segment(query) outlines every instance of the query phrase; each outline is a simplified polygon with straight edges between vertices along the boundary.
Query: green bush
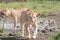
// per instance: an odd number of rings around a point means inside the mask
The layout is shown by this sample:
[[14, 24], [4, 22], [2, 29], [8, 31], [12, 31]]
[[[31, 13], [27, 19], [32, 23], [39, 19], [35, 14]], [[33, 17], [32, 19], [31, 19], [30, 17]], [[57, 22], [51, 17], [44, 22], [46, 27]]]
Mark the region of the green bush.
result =
[[52, 35], [49, 39], [50, 40], [60, 40], [60, 32], [58, 33], [56, 33]]

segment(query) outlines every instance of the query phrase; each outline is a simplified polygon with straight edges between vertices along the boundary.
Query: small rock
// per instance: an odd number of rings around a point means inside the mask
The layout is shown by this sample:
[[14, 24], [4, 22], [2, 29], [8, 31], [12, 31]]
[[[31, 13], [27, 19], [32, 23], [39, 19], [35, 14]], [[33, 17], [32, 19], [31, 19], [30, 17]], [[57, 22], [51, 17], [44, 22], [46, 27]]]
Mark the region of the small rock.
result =
[[40, 30], [44, 33], [45, 33], [45, 30]]
[[1, 18], [0, 20], [1, 22]]
[[39, 32], [39, 28], [37, 31]]
[[1, 34], [0, 34], [1, 37], [3, 35]]
[[52, 29], [55, 30], [55, 28]]
[[59, 26], [58, 29], [60, 29]]
[[48, 31], [52, 32], [54, 30], [51, 29]]
[[19, 28], [19, 26], [16, 27]]
[[14, 34], [10, 33], [9, 36], [15, 36], [17, 34]]
[[23, 31], [21, 29], [18, 31]]

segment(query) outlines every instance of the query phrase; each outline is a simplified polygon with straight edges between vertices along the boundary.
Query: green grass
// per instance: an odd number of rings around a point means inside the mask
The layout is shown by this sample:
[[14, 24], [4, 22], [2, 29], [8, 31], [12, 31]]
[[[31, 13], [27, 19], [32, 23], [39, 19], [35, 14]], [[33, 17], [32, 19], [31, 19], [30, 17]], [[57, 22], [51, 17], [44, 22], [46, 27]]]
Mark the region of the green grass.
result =
[[36, 11], [39, 13], [49, 14], [53, 13], [53, 14], [59, 11], [60, 11], [60, 2], [56, 1], [38, 1], [40, 2], [36, 1], [35, 2], [29, 1], [31, 2], [18, 2], [6, 3], [0, 3], [0, 8], [21, 8], [26, 7]]
[[48, 40], [60, 40], [60, 32], [55, 32], [57, 33], [52, 34], [49, 38]]

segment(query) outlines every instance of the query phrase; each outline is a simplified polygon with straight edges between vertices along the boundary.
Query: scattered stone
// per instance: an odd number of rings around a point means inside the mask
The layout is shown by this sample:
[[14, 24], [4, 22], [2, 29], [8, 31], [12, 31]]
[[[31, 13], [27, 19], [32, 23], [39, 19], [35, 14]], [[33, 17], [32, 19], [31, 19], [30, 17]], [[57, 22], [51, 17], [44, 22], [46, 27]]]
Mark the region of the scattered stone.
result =
[[55, 16], [57, 14], [50, 14], [47, 16]]
[[21, 31], [21, 30], [22, 29], [18, 30]]
[[46, 15], [44, 14], [38, 14], [37, 17], [40, 18], [46, 18]]
[[0, 20], [1, 22], [1, 18]]
[[59, 27], [58, 29], [60, 29]]
[[55, 28], [52, 29], [55, 30]]
[[37, 31], [39, 32], [39, 28]]
[[40, 24], [43, 24], [43, 22], [40, 22]]
[[1, 34], [0, 34], [1, 37], [3, 35]]
[[12, 33], [10, 33], [9, 36], [16, 36], [16, 34]]
[[15, 31], [12, 32], [15, 33]]
[[41, 18], [45, 18], [47, 16], [45, 14], [41, 14]]
[[45, 33], [45, 30], [40, 30], [44, 33]]
[[19, 28], [19, 26], [16, 27]]
[[50, 33], [51, 32], [54, 30], [50, 29]]

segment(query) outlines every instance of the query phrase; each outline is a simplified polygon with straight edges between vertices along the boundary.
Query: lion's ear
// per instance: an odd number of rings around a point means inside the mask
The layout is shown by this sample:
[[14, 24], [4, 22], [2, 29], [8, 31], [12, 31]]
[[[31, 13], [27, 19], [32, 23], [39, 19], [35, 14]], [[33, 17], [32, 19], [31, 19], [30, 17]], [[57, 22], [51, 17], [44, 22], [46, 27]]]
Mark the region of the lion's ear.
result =
[[31, 15], [30, 10], [31, 9], [27, 9], [25, 12], [29, 15]]
[[28, 11], [30, 11], [30, 9], [25, 10]]
[[2, 12], [6, 12], [6, 9], [3, 9]]
[[6, 12], [6, 10], [3, 11]]
[[10, 9], [6, 8], [2, 10], [5, 12]]

